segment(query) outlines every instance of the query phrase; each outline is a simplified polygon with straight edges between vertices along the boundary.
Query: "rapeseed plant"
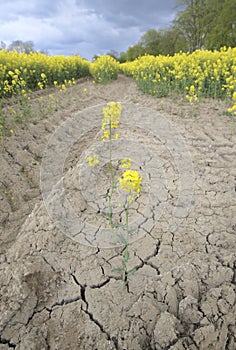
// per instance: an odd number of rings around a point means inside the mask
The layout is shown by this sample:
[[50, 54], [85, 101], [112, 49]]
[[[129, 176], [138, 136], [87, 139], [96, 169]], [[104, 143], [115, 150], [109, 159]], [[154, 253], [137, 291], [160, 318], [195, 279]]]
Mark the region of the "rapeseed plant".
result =
[[192, 85], [188, 88], [187, 86], [186, 88], [187, 92], [188, 92], [185, 97], [189, 102], [191, 106], [191, 112], [192, 116], [195, 116], [196, 112], [195, 114], [195, 107], [198, 100], [198, 96], [196, 95], [196, 91], [194, 85]]
[[117, 79], [118, 75], [119, 67], [119, 63], [112, 57], [108, 55], [106, 56], [99, 56], [90, 66], [90, 73], [94, 79], [95, 82], [100, 83], [106, 83], [112, 80]]
[[190, 54], [181, 52], [171, 56], [164, 56], [160, 55], [155, 57], [148, 55], [140, 57], [132, 62], [127, 62], [120, 65], [120, 69], [126, 75], [134, 78], [137, 82], [140, 89], [144, 92], [160, 97], [172, 94], [176, 91], [179, 94], [186, 94], [186, 87], [195, 86], [195, 96], [199, 96], [215, 98], [219, 98], [231, 96], [234, 86], [236, 59], [236, 48], [223, 48], [219, 51], [197, 50]]
[[75, 80], [89, 75], [89, 70], [90, 62], [76, 55], [70, 57], [60, 56], [48, 56], [38, 53], [25, 54], [14, 51], [8, 52], [5, 50], [0, 50], [0, 96], [11, 96], [17, 92], [17, 90], [23, 86], [26, 92], [33, 90], [43, 89], [47, 86], [52, 86], [56, 80], [58, 85], [65, 84], [65, 80], [67, 81], [67, 85], [71, 86], [75, 84]]
[[[126, 158], [114, 161], [112, 158], [112, 143], [120, 136], [116, 131], [119, 126], [122, 107], [119, 102], [109, 102], [106, 107], [103, 108], [103, 116], [101, 128], [103, 134], [101, 137], [103, 142], [108, 142], [109, 150], [109, 159], [110, 187], [105, 197], [107, 198], [107, 215], [110, 229], [116, 239], [123, 245], [122, 262], [121, 267], [116, 268], [112, 271], [116, 271], [121, 274], [122, 284], [124, 287], [128, 288], [128, 276], [135, 272], [135, 269], [129, 270], [128, 271], [127, 264], [130, 257], [129, 250], [129, 237], [132, 231], [129, 227], [129, 209], [133, 201], [140, 196], [142, 178], [137, 171], [130, 169], [132, 162], [132, 158]], [[118, 223], [114, 222], [113, 213], [113, 196], [115, 190], [120, 190], [126, 193], [124, 205], [123, 207], [125, 211], [125, 223]], [[92, 167], [99, 163], [98, 155], [96, 154], [87, 158], [88, 163]], [[116, 180], [117, 171], [119, 170], [119, 165], [122, 169], [126, 169], [122, 175]], [[124, 234], [118, 234], [118, 228], [123, 228]], [[117, 206], [120, 207], [123, 205], [119, 202]]]
[[236, 90], [233, 94], [232, 99], [233, 103], [232, 107], [228, 108], [228, 112], [234, 115], [235, 117], [236, 115]]

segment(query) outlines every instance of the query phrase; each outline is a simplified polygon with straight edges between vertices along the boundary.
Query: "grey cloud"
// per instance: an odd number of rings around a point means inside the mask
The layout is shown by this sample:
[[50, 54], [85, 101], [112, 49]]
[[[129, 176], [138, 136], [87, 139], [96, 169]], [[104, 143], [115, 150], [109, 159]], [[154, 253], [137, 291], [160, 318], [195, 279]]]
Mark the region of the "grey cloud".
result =
[[9, 0], [5, 1], [0, 1], [0, 16], [2, 19], [9, 20], [9, 16], [14, 18], [20, 16], [24, 16], [26, 17], [33, 16], [37, 18], [45, 18], [53, 16], [57, 13], [58, 9], [58, 5], [61, 1], [56, 1], [40, 0], [42, 1], [34, 0], [30, 1], [16, 0]]
[[127, 50], [128, 46], [135, 44], [146, 31], [151, 28], [163, 28], [169, 25], [176, 11], [174, 8], [176, 0], [167, 0], [163, 1], [153, 0], [140, 1], [134, 0], [118, 0], [114, 1], [108, 0], [18, 0], [0, 0], [0, 21], [1, 27], [0, 40], [8, 42], [18, 39], [23, 40], [30, 40], [34, 41], [36, 49], [47, 49], [52, 54], [60, 54], [69, 55], [77, 53], [84, 57], [91, 59], [94, 54], [103, 54], [113, 49], [119, 52]]
[[176, 0], [167, 0], [163, 1], [153, 0], [140, 1], [134, 0], [121, 0], [117, 1], [103, 0], [83, 0], [81, 3], [81, 0], [77, 0], [77, 4], [81, 5], [82, 2], [85, 7], [96, 9], [97, 12], [104, 14], [105, 18], [117, 24], [122, 23], [127, 26], [131, 26], [132, 21], [134, 25], [138, 25], [144, 28], [148, 25], [150, 28], [150, 25], [155, 27], [160, 26], [166, 25], [165, 20], [170, 14], [174, 15], [176, 12], [175, 3], [176, 5]]

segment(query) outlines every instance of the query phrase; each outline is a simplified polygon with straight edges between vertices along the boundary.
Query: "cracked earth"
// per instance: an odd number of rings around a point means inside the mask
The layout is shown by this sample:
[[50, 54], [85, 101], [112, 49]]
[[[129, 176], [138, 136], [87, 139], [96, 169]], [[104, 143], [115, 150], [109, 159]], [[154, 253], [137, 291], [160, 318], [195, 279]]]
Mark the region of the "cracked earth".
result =
[[[193, 118], [189, 104], [179, 97], [158, 99], [141, 93], [133, 80], [120, 75], [119, 79], [107, 85], [94, 85], [91, 80], [82, 80], [60, 99], [64, 109], [52, 110], [46, 121], [35, 113], [34, 122], [16, 128], [15, 135], [1, 142], [0, 195], [0, 220], [1, 224], [0, 241], [0, 350], [14, 348], [18, 350], [91, 350], [236, 350], [236, 132], [235, 122], [225, 115], [228, 106], [225, 101], [202, 100]], [[40, 173], [44, 159], [44, 151], [53, 133], [72, 116], [79, 122], [81, 136], [71, 144], [63, 169], [64, 196], [81, 222], [88, 220], [95, 227], [101, 227], [104, 223], [98, 212], [102, 210], [104, 203], [94, 201], [93, 192], [86, 191], [93, 177], [87, 178], [83, 167], [86, 154], [96, 142], [98, 128], [92, 126], [89, 118], [98, 105], [104, 105], [110, 101], [121, 101], [126, 112], [139, 111], [129, 115], [130, 128], [121, 125], [122, 135], [142, 145], [146, 161], [142, 162], [141, 151], [135, 157], [139, 158], [145, 181], [143, 197], [134, 206], [133, 213], [138, 226], [129, 247], [130, 251], [129, 269], [136, 268], [136, 272], [128, 279], [128, 290], [120, 287], [120, 275], [113, 271], [121, 262], [122, 247], [115, 245], [111, 237], [104, 242], [96, 230], [95, 239], [81, 229], [76, 233], [66, 226], [62, 230], [48, 212], [47, 201], [43, 201], [40, 184]], [[153, 125], [155, 116], [162, 116], [183, 139], [190, 156], [193, 172], [181, 182], [182, 153], [177, 160], [178, 166], [170, 144], [163, 139], [164, 134], [171, 140], [171, 127], [160, 137], [162, 125], [153, 134], [147, 127], [141, 128], [134, 116], [148, 110], [147, 120]], [[53, 188], [44, 187], [52, 203], [59, 198], [63, 206], [65, 202], [58, 196], [57, 183]], [[103, 180], [104, 167], [100, 167], [96, 190], [102, 191], [106, 184]], [[151, 187], [152, 193], [150, 208], [147, 194]], [[176, 199], [182, 190], [184, 195], [176, 204]], [[187, 211], [185, 207], [185, 200], [189, 201]], [[59, 210], [57, 219], [64, 214]], [[82, 128], [88, 124], [89, 130]]]

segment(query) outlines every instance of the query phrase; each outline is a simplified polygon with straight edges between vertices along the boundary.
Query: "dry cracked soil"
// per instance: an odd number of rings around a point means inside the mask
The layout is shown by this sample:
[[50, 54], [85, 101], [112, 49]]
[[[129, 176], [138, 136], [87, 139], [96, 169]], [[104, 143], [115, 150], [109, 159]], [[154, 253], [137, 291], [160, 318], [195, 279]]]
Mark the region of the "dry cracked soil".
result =
[[[59, 104], [48, 111], [47, 117], [37, 113], [38, 93], [33, 94], [31, 99], [33, 114], [28, 124], [16, 126], [14, 136], [1, 140], [0, 197], [0, 220], [1, 224], [0, 243], [0, 349], [36, 350], [91, 350], [236, 350], [236, 264], [235, 260], [236, 244], [236, 124], [226, 115], [227, 103], [219, 100], [202, 100], [193, 113], [184, 98], [174, 96], [161, 99], [146, 95], [138, 90], [134, 81], [121, 75], [118, 80], [106, 85], [96, 85], [90, 80], [83, 80], [60, 96]], [[106, 223], [101, 215], [103, 202], [94, 198], [108, 185], [103, 179], [107, 165], [105, 156], [98, 171], [86, 169], [86, 155], [98, 150], [105, 154], [107, 149], [99, 150], [99, 126], [102, 116], [102, 108], [108, 101], [120, 101], [123, 107], [120, 130], [121, 136], [116, 150], [126, 156], [130, 153], [143, 176], [143, 193], [133, 205], [132, 213], [135, 229], [129, 244], [130, 256], [128, 267], [137, 271], [129, 276], [127, 288], [122, 288], [119, 274], [113, 269], [121, 264], [122, 249], [103, 228]], [[54, 90], [44, 92], [44, 98]]]

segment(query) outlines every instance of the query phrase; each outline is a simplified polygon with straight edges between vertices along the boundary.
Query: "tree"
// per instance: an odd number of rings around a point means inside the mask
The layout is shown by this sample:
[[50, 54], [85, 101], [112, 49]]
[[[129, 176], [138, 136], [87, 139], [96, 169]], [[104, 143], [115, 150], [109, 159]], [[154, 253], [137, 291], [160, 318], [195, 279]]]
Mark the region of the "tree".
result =
[[145, 52], [146, 53], [152, 55], [158, 55], [160, 52], [160, 48], [161, 36], [160, 32], [154, 29], [150, 29], [142, 36], [139, 43], [144, 48]]
[[224, 46], [231, 47], [236, 47], [236, 4], [235, 0], [223, 0], [215, 4], [215, 1], [211, 0], [209, 2], [214, 12], [214, 16], [212, 20], [212, 25], [206, 38], [205, 42], [205, 46], [210, 49], [219, 49]]
[[170, 28], [163, 30], [158, 31], [154, 29], [150, 29], [143, 35], [138, 43], [128, 48], [127, 52], [121, 52], [118, 59], [120, 63], [128, 61], [132, 61], [140, 56], [143, 56], [144, 54], [157, 55], [161, 54], [162, 55], [172, 55], [176, 52], [181, 51], [187, 51], [187, 46], [186, 41], [184, 37], [179, 29], [174, 27], [170, 27]]
[[25, 41], [23, 45], [24, 49], [24, 52], [28, 54], [31, 54], [29, 53], [34, 52], [34, 45], [33, 41], [26, 41], [26, 43]]
[[2, 41], [0, 43], [0, 50], [2, 50], [6, 49], [6, 43]]
[[46, 49], [40, 49], [39, 53], [43, 54], [47, 56], [49, 55], [49, 51]]
[[182, 5], [186, 5], [185, 9], [178, 13], [177, 17], [174, 22], [174, 26], [181, 32], [185, 39], [188, 46], [188, 50], [191, 52], [197, 49], [202, 49], [205, 36], [206, 36], [208, 28], [205, 18], [208, 13], [205, 13], [210, 9], [206, 7], [207, 0], [183, 0], [179, 3]]
[[187, 51], [188, 49], [186, 41], [184, 37], [178, 29], [179, 28], [172, 27], [169, 28], [164, 30], [160, 30], [161, 38], [159, 46], [160, 54], [165, 55], [175, 55], [173, 54], [180, 51]]
[[120, 52], [119, 58], [118, 59], [120, 63], [123, 63], [127, 61], [127, 53], [125, 52]]
[[118, 60], [119, 56], [119, 53], [116, 51], [112, 49], [113, 50], [111, 50], [105, 55], [108, 55], [117, 60]]
[[185, 38], [189, 51], [193, 51], [197, 49], [218, 49], [223, 46], [236, 46], [236, 4], [235, 0], [181, 0], [178, 5], [184, 5], [184, 9], [177, 14], [177, 17], [174, 22], [174, 26], [182, 33]]
[[14, 51], [14, 50], [20, 53], [25, 53], [29, 54], [29, 53], [34, 51], [34, 45], [33, 41], [28, 41], [24, 42], [20, 40], [15, 40], [8, 46], [7, 50], [10, 51]]
[[135, 45], [128, 48], [126, 55], [127, 61], [132, 61], [139, 57], [140, 56], [144, 55], [145, 54], [145, 50], [142, 46], [142, 45], [138, 43], [138, 44]]

